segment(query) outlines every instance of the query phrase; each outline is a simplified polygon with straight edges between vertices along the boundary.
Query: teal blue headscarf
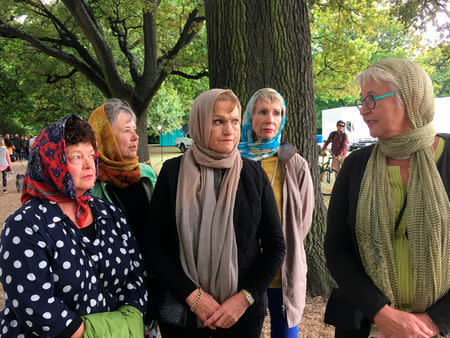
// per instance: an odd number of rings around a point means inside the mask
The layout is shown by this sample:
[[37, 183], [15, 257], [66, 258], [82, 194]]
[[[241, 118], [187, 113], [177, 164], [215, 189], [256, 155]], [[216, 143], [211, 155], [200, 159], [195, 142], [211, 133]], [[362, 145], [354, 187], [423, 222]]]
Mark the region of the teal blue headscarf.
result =
[[[265, 88], [257, 91], [250, 99], [247, 105], [247, 107], [242, 120], [241, 135], [241, 141], [238, 145], [238, 148], [242, 156], [248, 158], [255, 160], [261, 160], [270, 157], [277, 152], [280, 146], [282, 130], [285, 124], [286, 116], [286, 106], [283, 97], [276, 91], [270, 88]], [[275, 92], [279, 97], [283, 106], [283, 119], [278, 132], [274, 138], [266, 140], [254, 141], [253, 136], [251, 112], [256, 102], [262, 98], [258, 94], [267, 89]]]

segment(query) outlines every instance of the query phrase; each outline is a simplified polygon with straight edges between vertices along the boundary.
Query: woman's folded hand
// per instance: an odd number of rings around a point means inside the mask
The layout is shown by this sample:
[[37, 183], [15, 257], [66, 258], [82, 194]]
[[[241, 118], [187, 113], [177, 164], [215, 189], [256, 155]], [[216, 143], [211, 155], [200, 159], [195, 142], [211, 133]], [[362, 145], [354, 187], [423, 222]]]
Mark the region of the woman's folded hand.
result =
[[[216, 311], [221, 305], [207, 292], [203, 291], [203, 293], [200, 298], [198, 304], [196, 308], [195, 313], [200, 319], [202, 322], [206, 322]], [[200, 290], [201, 289], [196, 289], [186, 298], [186, 302], [191, 309], [195, 301]], [[214, 325], [209, 324], [207, 325], [211, 329], [217, 329]]]
[[434, 336], [436, 333], [421, 319], [417, 315], [395, 309], [387, 305], [385, 305], [374, 317], [374, 323], [381, 332], [383, 338], [396, 337], [411, 337], [428, 338]]
[[234, 325], [244, 313], [249, 306], [248, 302], [244, 295], [240, 291], [234, 295], [226, 300], [215, 312], [204, 324], [206, 326], [214, 325], [216, 327], [224, 328], [228, 328]]
[[414, 314], [414, 316], [415, 316], [422, 322], [433, 332], [432, 336], [437, 336], [440, 332], [438, 327], [429, 316], [427, 313], [422, 313], [418, 314]]

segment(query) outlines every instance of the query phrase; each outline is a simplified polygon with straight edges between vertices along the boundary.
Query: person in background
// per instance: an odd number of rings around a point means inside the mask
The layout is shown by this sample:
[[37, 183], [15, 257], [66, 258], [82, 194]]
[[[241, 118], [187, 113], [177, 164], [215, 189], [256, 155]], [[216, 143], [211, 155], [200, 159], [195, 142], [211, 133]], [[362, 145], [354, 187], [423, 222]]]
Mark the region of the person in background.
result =
[[97, 150], [94, 132], [86, 121], [75, 115], [70, 115], [44, 129], [37, 138], [30, 155], [22, 193], [22, 206], [7, 219], [1, 234], [0, 259], [0, 280], [5, 292], [5, 308], [0, 312], [1, 334], [6, 337], [131, 337], [136, 338], [143, 336], [143, 324], [142, 317], [145, 312], [147, 299], [145, 272], [137, 244], [122, 212], [112, 204], [91, 196], [90, 192], [95, 182], [97, 167]]
[[4, 139], [0, 136], [0, 170], [2, 173], [2, 179], [3, 193], [8, 193], [7, 186], [7, 173], [8, 171], [12, 171], [12, 166], [9, 153], [7, 149], [6, 148]]
[[332, 158], [332, 168], [339, 172], [340, 169], [345, 158], [346, 158], [348, 145], [348, 136], [345, 132], [345, 121], [339, 120], [336, 124], [337, 130], [330, 133], [322, 148], [321, 155], [325, 157], [327, 147], [331, 141], [332, 145], [331, 150]]
[[33, 145], [35, 140], [35, 137], [32, 135], [30, 135], [29, 138], [29, 150], [30, 152]]
[[12, 139], [14, 146], [14, 155], [16, 160], [21, 161], [23, 158], [22, 145], [21, 141], [21, 137], [16, 133], [12, 138]]
[[299, 333], [298, 326], [301, 320], [305, 304], [307, 263], [303, 242], [311, 226], [314, 203], [314, 189], [308, 165], [305, 159], [298, 154], [296, 148], [288, 143], [280, 143], [282, 132], [287, 116], [284, 100], [278, 92], [271, 88], [259, 89], [250, 99], [243, 118], [240, 148], [242, 156], [260, 162], [271, 183], [281, 220], [284, 237], [286, 241], [286, 257], [281, 269], [272, 282], [268, 290], [269, 307], [271, 322], [271, 338], [297, 338]]
[[[99, 154], [98, 177], [92, 192], [93, 196], [107, 200], [121, 209], [124, 213], [142, 252], [146, 250], [151, 241], [144, 241], [144, 230], [152, 216], [149, 212], [151, 197], [156, 179], [156, 174], [150, 166], [143, 163], [138, 163], [137, 153], [139, 138], [136, 131], [136, 116], [128, 104], [120, 99], [111, 99], [95, 110], [91, 115], [88, 120], [96, 134]], [[156, 323], [151, 321], [149, 312], [145, 320], [146, 327], [151, 334], [156, 335]]]
[[165, 295], [171, 295], [179, 305], [170, 307], [193, 317], [188, 323], [171, 320], [161, 310], [158, 314], [162, 337], [238, 337], [255, 338], [260, 336], [267, 306], [267, 288], [281, 267], [285, 252], [285, 245], [273, 193], [266, 175], [257, 162], [241, 158], [237, 148], [240, 137], [241, 110], [239, 101], [231, 90], [211, 89], [199, 95], [193, 102], [188, 126], [194, 143], [182, 156], [166, 161], [161, 169], [151, 203], [151, 213], [150, 226], [146, 228], [145, 240], [152, 243], [145, 258], [158, 282], [152, 293], [158, 297], [155, 301], [159, 310], [165, 305]]
[[361, 89], [361, 98], [356, 103], [372, 137], [379, 138], [375, 145], [352, 152], [345, 161], [335, 183], [328, 210], [328, 226], [325, 239], [325, 253], [328, 267], [338, 286], [329, 299], [327, 309], [330, 313], [328, 322], [336, 326], [336, 337], [433, 337], [439, 335], [449, 337], [450, 327], [450, 134], [437, 135], [432, 124], [434, 112], [433, 86], [430, 78], [421, 66], [411, 61], [397, 58], [387, 58], [376, 62], [358, 76]]
[[22, 158], [26, 160], [28, 159], [29, 151], [29, 141], [27, 137], [26, 136], [22, 136], [21, 139]]
[[9, 134], [5, 134], [5, 139], [4, 137], [5, 145], [6, 147], [10, 156], [10, 158], [12, 162], [15, 162], [15, 147], [13, 142], [11, 139]]

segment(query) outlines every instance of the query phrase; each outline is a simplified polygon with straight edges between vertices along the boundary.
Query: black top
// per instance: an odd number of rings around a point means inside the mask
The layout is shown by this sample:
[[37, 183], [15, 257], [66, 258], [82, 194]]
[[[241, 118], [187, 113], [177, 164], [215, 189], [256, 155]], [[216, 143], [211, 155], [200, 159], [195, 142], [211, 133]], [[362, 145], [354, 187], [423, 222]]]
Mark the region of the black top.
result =
[[124, 213], [140, 248], [142, 253], [144, 252], [147, 245], [144, 240], [144, 229], [150, 218], [149, 208], [151, 197], [151, 191], [152, 183], [148, 177], [141, 177], [141, 179], [125, 188], [119, 188], [110, 183], [107, 183], [106, 188], [107, 191], [112, 203], [120, 208]]
[[[243, 159], [243, 165], [236, 195], [234, 211], [234, 224], [238, 255], [238, 289], [246, 289], [253, 295], [256, 305], [264, 296], [267, 288], [281, 267], [285, 253], [285, 244], [281, 228], [279, 216], [272, 189], [265, 173], [258, 162]], [[150, 226], [145, 228], [145, 241], [149, 243], [149, 248], [145, 260], [150, 266], [150, 270], [159, 288], [169, 288], [180, 302], [184, 303], [186, 297], [196, 289], [195, 285], [185, 274], [181, 266], [179, 250], [179, 240], [175, 217], [176, 195], [181, 156], [165, 162], [158, 178], [152, 198], [150, 209], [151, 216]], [[153, 292], [154, 297], [159, 292]]]
[[[324, 245], [327, 264], [329, 270], [339, 286], [340, 291], [348, 301], [360, 309], [368, 319], [372, 320], [375, 315], [385, 304], [389, 304], [389, 300], [373, 282], [366, 273], [361, 260], [355, 232], [357, 204], [362, 178], [374, 145], [352, 152], [345, 160], [335, 183], [329, 206], [327, 220], [328, 226]], [[450, 333], [450, 291], [426, 311], [439, 328], [443, 335]], [[445, 140], [445, 146], [444, 151], [437, 163], [437, 168], [441, 176], [446, 192], [450, 197], [450, 134], [440, 134]]]
[[92, 242], [95, 240], [97, 232], [98, 225], [94, 222], [90, 224], [89, 225], [79, 229], [80, 232], [85, 236]]
[[14, 137], [16, 136], [12, 137], [11, 138], [11, 139], [13, 143], [15, 148], [18, 150], [22, 149], [21, 140], [19, 137]]
[[9, 147], [13, 146], [13, 141], [10, 139], [4, 139], [5, 145], [5, 146], [9, 148]]

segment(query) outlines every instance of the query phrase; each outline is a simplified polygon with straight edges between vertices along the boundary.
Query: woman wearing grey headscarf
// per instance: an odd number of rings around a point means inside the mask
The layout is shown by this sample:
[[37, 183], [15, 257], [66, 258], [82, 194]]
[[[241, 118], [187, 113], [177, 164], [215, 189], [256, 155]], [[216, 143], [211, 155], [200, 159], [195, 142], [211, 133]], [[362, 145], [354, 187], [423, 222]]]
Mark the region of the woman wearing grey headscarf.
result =
[[[240, 157], [237, 147], [240, 137], [241, 108], [238, 99], [231, 90], [212, 89], [197, 97], [192, 106], [189, 124], [193, 145], [183, 156], [165, 162], [158, 179], [151, 203], [151, 223], [146, 234], [146, 240], [153, 243], [146, 258], [153, 275], [153, 286], [151, 290], [163, 338], [188, 336], [205, 337], [260, 337], [267, 304], [266, 289], [280, 268], [284, 258], [285, 246], [276, 205], [268, 179], [258, 163]], [[166, 306], [168, 292], [182, 305], [181, 312], [191, 312], [193, 320], [180, 320], [171, 315], [180, 310], [179, 306], [172, 307], [176, 311], [161, 310]]]
[[354, 152], [346, 159], [333, 189], [328, 212], [328, 227], [325, 242], [325, 250], [328, 267], [340, 288], [329, 299], [326, 319], [336, 325], [336, 337], [428, 337], [440, 335], [449, 337], [450, 325], [450, 134], [437, 135], [433, 126], [434, 106], [432, 83], [423, 68], [414, 62], [395, 58], [386, 58], [372, 65], [358, 77], [361, 87], [361, 99], [356, 101], [362, 117], [368, 126], [372, 137], [378, 137], [377, 144]]

